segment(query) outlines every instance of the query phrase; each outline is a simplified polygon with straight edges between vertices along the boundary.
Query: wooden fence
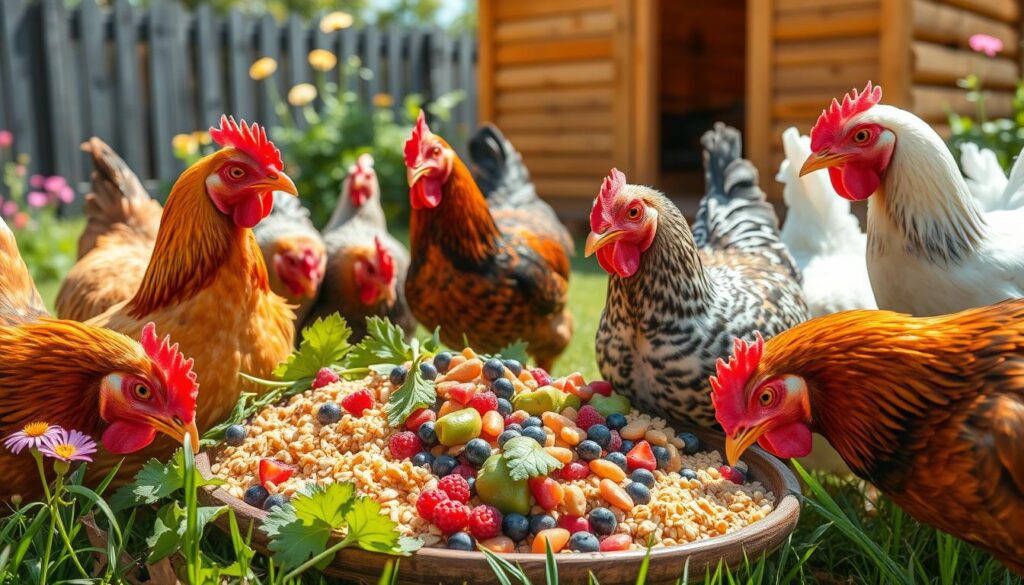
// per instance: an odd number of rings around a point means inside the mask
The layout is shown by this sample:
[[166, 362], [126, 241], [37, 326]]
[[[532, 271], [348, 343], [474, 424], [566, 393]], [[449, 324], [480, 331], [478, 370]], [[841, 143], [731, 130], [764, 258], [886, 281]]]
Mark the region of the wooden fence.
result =
[[128, 0], [112, 0], [105, 9], [94, 0], [83, 0], [75, 10], [66, 10], [64, 0], [0, 0], [0, 126], [15, 133], [15, 150], [32, 156], [31, 172], [63, 175], [74, 185], [88, 179], [88, 167], [78, 145], [93, 134], [111, 143], [144, 180], [172, 181], [183, 167], [173, 154], [172, 136], [207, 128], [224, 112], [272, 126], [276, 118], [265, 88], [248, 76], [249, 66], [260, 56], [274, 57], [280, 65], [274, 79], [282, 96], [295, 84], [311, 80], [314, 75], [306, 57], [313, 48], [325, 48], [339, 56], [339, 69], [328, 73], [329, 79], [338, 81], [340, 68], [354, 55], [375, 74], [369, 79], [349, 75], [343, 81], [365, 101], [382, 92], [392, 96], [396, 113], [408, 94], [419, 94], [427, 100], [458, 88], [466, 92], [466, 99], [454, 110], [451, 131], [464, 135], [476, 125], [476, 37], [470, 34], [455, 37], [432, 27], [379, 29], [371, 25], [324, 34], [316, 22], [305, 22], [294, 15], [285, 22], [247, 15], [235, 10], [222, 15], [205, 6], [190, 14], [175, 0], [152, 0], [145, 11], [132, 6]]

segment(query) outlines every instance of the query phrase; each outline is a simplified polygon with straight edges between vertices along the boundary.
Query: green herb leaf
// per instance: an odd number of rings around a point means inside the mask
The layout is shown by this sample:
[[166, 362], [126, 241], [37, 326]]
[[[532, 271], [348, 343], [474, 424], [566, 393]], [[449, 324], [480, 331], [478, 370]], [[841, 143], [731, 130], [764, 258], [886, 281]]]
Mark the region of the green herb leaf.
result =
[[517, 361], [524, 366], [529, 358], [527, 353], [528, 343], [520, 339], [517, 340], [501, 348], [494, 356], [504, 359], [512, 359]]
[[[152, 564], [178, 551], [182, 545], [187, 523], [186, 510], [176, 501], [172, 501], [161, 508], [157, 514], [153, 532], [146, 540], [149, 551], [148, 563]], [[196, 508], [197, 529], [200, 534], [204, 531], [207, 524], [228, 510], [227, 506], [201, 506]]]
[[375, 316], [367, 317], [367, 334], [361, 342], [353, 350], [349, 358], [348, 364], [349, 368], [379, 366], [385, 364], [396, 365], [401, 364], [413, 358], [412, 347], [404, 341], [405, 333], [401, 327], [392, 323], [387, 319]]
[[[325, 551], [331, 532], [346, 526], [345, 514], [352, 508], [355, 495], [355, 485], [349, 482], [331, 483], [325, 487], [307, 484], [290, 503], [273, 509], [261, 527], [271, 540], [269, 547], [274, 553], [274, 560], [289, 568], [297, 567], [313, 556]], [[328, 558], [317, 565], [321, 568], [331, 562]]]
[[[132, 482], [119, 489], [111, 499], [111, 509], [121, 510], [140, 505], [152, 505], [164, 499], [185, 486], [185, 468], [183, 451], [180, 448], [168, 462], [162, 462], [152, 459], [143, 466]], [[197, 469], [192, 469], [196, 486], [223, 485], [224, 481], [217, 479], [204, 479]]]
[[419, 549], [423, 543], [417, 539], [401, 538], [397, 530], [397, 524], [388, 517], [381, 514], [381, 505], [368, 496], [359, 496], [344, 516], [348, 526], [347, 538], [355, 541], [360, 548], [370, 551], [396, 555], [407, 555]]
[[396, 427], [400, 426], [414, 410], [434, 404], [437, 396], [434, 382], [426, 380], [420, 371], [419, 365], [424, 359], [421, 355], [412, 365], [402, 386], [390, 394], [387, 409], [388, 421], [391, 426]]
[[298, 350], [290, 356], [274, 370], [274, 375], [281, 380], [290, 381], [314, 377], [320, 368], [327, 367], [341, 362], [352, 348], [348, 340], [352, 333], [351, 329], [340, 315], [336, 313], [324, 318], [319, 318], [312, 324], [303, 329], [302, 334], [303, 339]]
[[534, 440], [528, 437], [516, 437], [506, 442], [503, 448], [503, 456], [506, 460], [509, 468], [510, 478], [514, 481], [520, 481], [531, 477], [547, 475], [553, 471], [562, 467], [562, 463], [549, 454]]

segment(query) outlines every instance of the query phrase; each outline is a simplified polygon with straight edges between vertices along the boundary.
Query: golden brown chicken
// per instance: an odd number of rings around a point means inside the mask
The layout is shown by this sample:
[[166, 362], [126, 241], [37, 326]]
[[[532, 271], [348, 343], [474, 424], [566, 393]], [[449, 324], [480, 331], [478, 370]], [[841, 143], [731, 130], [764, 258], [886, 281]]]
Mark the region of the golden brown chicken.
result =
[[727, 435], [726, 454], [731, 464], [754, 442], [783, 459], [808, 455], [813, 431], [824, 436], [856, 475], [870, 481], [914, 518], [987, 550], [1017, 574], [1024, 575], [1024, 463], [1024, 300], [1016, 300], [945, 316], [919, 319], [887, 311], [851, 311], [818, 318], [797, 326], [767, 341], [750, 344], [738, 341], [728, 364], [720, 361], [712, 385], [717, 418]]

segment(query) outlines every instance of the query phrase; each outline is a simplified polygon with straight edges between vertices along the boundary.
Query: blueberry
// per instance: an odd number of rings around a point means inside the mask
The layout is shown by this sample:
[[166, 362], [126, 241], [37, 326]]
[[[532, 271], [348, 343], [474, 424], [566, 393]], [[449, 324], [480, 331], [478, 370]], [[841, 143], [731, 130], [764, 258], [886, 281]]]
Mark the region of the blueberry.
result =
[[521, 363], [517, 360], [513, 359], [507, 359], [503, 360], [503, 364], [514, 376], [518, 378], [523, 371], [523, 367]]
[[655, 484], [655, 477], [648, 469], [639, 468], [630, 473], [630, 479], [634, 482], [639, 483], [649, 488], [653, 488]]
[[438, 370], [432, 363], [428, 362], [422, 362], [419, 367], [420, 367], [420, 372], [422, 376], [425, 380], [431, 381], [435, 380], [438, 375]]
[[683, 452], [688, 455], [696, 454], [700, 449], [700, 441], [696, 436], [691, 433], [684, 433], [679, 433], [678, 438], [684, 442], [684, 447]]
[[479, 438], [474, 438], [467, 443], [463, 452], [468, 462], [474, 466], [478, 467], [484, 463], [491, 454], [491, 447], [487, 441]]
[[263, 503], [269, 497], [269, 493], [262, 485], [253, 485], [244, 492], [243, 500], [249, 505], [255, 507], [262, 507]]
[[606, 426], [612, 430], [618, 430], [626, 426], [627, 422], [625, 418], [622, 414], [618, 413], [612, 413], [607, 416], [605, 422]]
[[547, 438], [546, 434], [541, 427], [531, 426], [523, 429], [522, 436], [531, 438], [537, 441], [541, 446], [545, 445]]
[[600, 458], [602, 450], [600, 445], [596, 442], [588, 439], [581, 442], [576, 446], [576, 451], [580, 458], [586, 461], [589, 461]]
[[477, 496], [475, 487], [476, 477], [471, 477], [466, 480], [469, 487], [471, 498]]
[[492, 382], [504, 376], [505, 365], [500, 360], [492, 358], [487, 360], [483, 365], [483, 369], [482, 373], [485, 380]]
[[687, 468], [683, 468], [678, 474], [683, 478], [689, 480], [695, 480], [699, 478], [697, 474], [694, 470]]
[[224, 438], [226, 443], [231, 446], [238, 446], [242, 444], [247, 434], [247, 430], [243, 425], [237, 424], [232, 424], [225, 431]]
[[497, 398], [497, 410], [502, 417], [509, 416], [513, 411], [513, 407], [511, 403], [507, 399], [503, 398]]
[[597, 552], [600, 547], [599, 541], [594, 534], [583, 531], [574, 533], [570, 538], [569, 543], [570, 549], [576, 552]]
[[664, 470], [669, 464], [670, 456], [667, 448], [662, 446], [653, 446], [652, 451], [656, 461], [657, 468]]
[[475, 540], [468, 532], [458, 532], [449, 536], [447, 542], [447, 546], [449, 549], [465, 551], [472, 551], [476, 550], [476, 545]]
[[412, 464], [417, 467], [422, 467], [431, 468], [435, 458], [430, 452], [424, 451], [413, 456], [411, 460]]
[[497, 397], [506, 400], [510, 400], [514, 394], [514, 386], [512, 382], [506, 378], [499, 378], [492, 383], [490, 387]]
[[443, 453], [435, 458], [432, 464], [432, 470], [433, 474], [439, 477], [443, 477], [449, 475], [458, 464], [457, 460], [453, 457]]
[[439, 373], [444, 373], [448, 371], [452, 357], [453, 357], [450, 352], [444, 351], [446, 352], [441, 352], [434, 356], [433, 361], [434, 366]]
[[534, 416], [530, 416], [521, 423], [524, 428], [531, 427], [541, 427], [544, 425], [540, 417]]
[[337, 423], [341, 418], [342, 414], [340, 405], [331, 401], [320, 406], [317, 411], [317, 419], [321, 424], [326, 425]]
[[621, 446], [619, 450], [622, 453], [627, 453], [632, 450], [635, 445], [633, 441], [624, 439]]
[[513, 438], [517, 437], [522, 436], [520, 432], [513, 430], [505, 430], [497, 437], [497, 442], [500, 447], [503, 447], [506, 442]]
[[505, 426], [505, 431], [516, 431], [517, 433], [521, 433], [523, 429], [523, 426], [517, 423], [512, 423]]
[[437, 438], [434, 421], [426, 421], [420, 425], [416, 432], [420, 440], [425, 447], [433, 447], [437, 442]]
[[623, 453], [617, 452], [611, 452], [606, 455], [605, 459], [617, 465], [625, 472], [628, 468], [628, 462], [626, 457]]
[[543, 530], [554, 528], [557, 526], [556, 520], [552, 516], [545, 514], [538, 514], [530, 517], [529, 522], [529, 530], [532, 535], [535, 535]]
[[649, 488], [643, 484], [635, 481], [633, 481], [626, 485], [625, 490], [635, 504], [640, 505], [645, 505], [649, 503], [651, 499], [651, 494]]
[[502, 531], [505, 536], [517, 543], [525, 540], [530, 533], [530, 522], [524, 515], [512, 512], [505, 515], [502, 520]]
[[612, 534], [615, 530], [617, 525], [617, 521], [613, 512], [607, 508], [602, 507], [598, 507], [591, 510], [588, 517], [589, 524], [594, 533], [598, 535], [607, 535]]
[[588, 439], [598, 444], [603, 449], [607, 448], [611, 440], [611, 434], [609, 428], [602, 424], [594, 424], [588, 428], [587, 433]]
[[403, 383], [404, 384], [407, 372], [403, 366], [395, 366], [391, 371], [389, 376], [389, 380], [392, 385], [396, 387], [400, 387]]
[[282, 506], [287, 502], [287, 498], [283, 495], [279, 494], [275, 494], [270, 496], [266, 498], [263, 505], [263, 509], [269, 511], [276, 507]]

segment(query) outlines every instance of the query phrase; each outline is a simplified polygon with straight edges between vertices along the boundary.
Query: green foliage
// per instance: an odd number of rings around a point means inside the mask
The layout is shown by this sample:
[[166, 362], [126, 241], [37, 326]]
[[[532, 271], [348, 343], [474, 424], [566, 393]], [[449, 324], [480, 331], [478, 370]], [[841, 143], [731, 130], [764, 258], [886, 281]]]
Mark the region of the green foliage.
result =
[[545, 476], [562, 467], [562, 463], [546, 452], [544, 448], [532, 438], [526, 437], [515, 437], [506, 442], [502, 452], [510, 472], [510, 478], [514, 481], [521, 481], [530, 477]]
[[1014, 161], [1024, 147], [1024, 80], [1018, 84], [1013, 101], [1014, 114], [1012, 118], [988, 119], [985, 107], [986, 93], [978, 76], [973, 74], [960, 81], [960, 85], [967, 91], [967, 99], [976, 105], [976, 113], [972, 116], [949, 113], [949, 121], [951, 136], [948, 142], [955, 158], [959, 163], [961, 152], [961, 146], [965, 143], [973, 143], [982, 148], [988, 148], [994, 152], [1005, 172], [1009, 171]]
[[398, 427], [416, 410], [433, 404], [437, 397], [434, 381], [425, 380], [419, 367], [425, 356], [418, 356], [413, 362], [401, 387], [389, 396], [387, 408], [388, 421], [391, 426]]
[[319, 318], [313, 323], [302, 330], [302, 340], [299, 349], [290, 356], [274, 370], [274, 376], [282, 380], [294, 381], [306, 378], [313, 378], [322, 367], [340, 363], [351, 349], [348, 339], [352, 333], [351, 329], [339, 314], [335, 313], [324, 318]]

